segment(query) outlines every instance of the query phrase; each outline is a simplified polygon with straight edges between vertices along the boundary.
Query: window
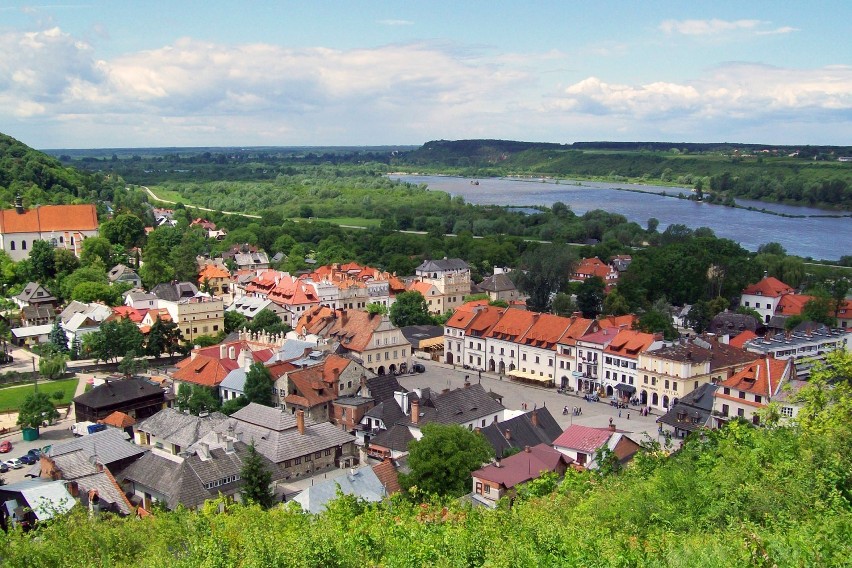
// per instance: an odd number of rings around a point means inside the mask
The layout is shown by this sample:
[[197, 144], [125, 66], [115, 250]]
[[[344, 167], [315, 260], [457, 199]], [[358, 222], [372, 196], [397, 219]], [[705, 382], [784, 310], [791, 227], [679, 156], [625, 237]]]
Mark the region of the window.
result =
[[739, 398], [741, 399], [745, 399], [746, 397], [746, 393], [744, 391], [740, 391], [739, 394]]
[[673, 381], [672, 385], [672, 389], [673, 391], [677, 391], [678, 390], [677, 386], [679, 386], [676, 384], [678, 383]]
[[308, 454], [304, 456], [304, 460], [306, 463], [311, 461], [312, 459], [312, 458], [311, 454]]
[[728, 395], [730, 395], [730, 388], [726, 387], [724, 387], [723, 390], [723, 394]]
[[21, 243], [21, 250], [27, 250], [27, 242], [26, 240], [22, 240]]
[[793, 408], [791, 407], [782, 407], [781, 412], [782, 416], [788, 417], [792, 417], [793, 415]]
[[14, 251], [15, 249], [16, 251], [16, 246], [15, 241], [10, 241], [10, 250]]
[[538, 364], [540, 362], [539, 357], [540, 356], [536, 356], [535, 359], [535, 363]]
[[325, 449], [324, 451], [324, 455], [327, 457], [331, 455], [331, 449]]
[[722, 407], [722, 415], [726, 417], [729, 415], [729, 405], [725, 404], [723, 404]]
[[318, 458], [322, 457], [322, 452], [320, 451], [316, 451], [314, 455], [314, 458]]
[[482, 494], [483, 490], [483, 484], [480, 482], [476, 482], [476, 493], [478, 494]]
[[759, 395], [755, 395], [755, 402], [757, 403], [761, 403], [762, 401], [762, 397]]
[[485, 484], [483, 487], [485, 495], [486, 494], [490, 494], [490, 486], [489, 484]]
[[737, 412], [738, 417], [744, 417], [744, 409], [740, 408]]
[[220, 329], [219, 328], [218, 324], [214, 325], [213, 326], [213, 331], [216, 332]]
[[295, 465], [300, 465], [301, 463], [301, 457], [296, 457], [298, 458], [294, 458], [293, 463]]
[[669, 389], [670, 387], [670, 383], [668, 379], [666, 379], [665, 382], [665, 389]]
[[526, 361], [526, 353], [525, 353], [523, 354], [522, 355], [522, 361]]

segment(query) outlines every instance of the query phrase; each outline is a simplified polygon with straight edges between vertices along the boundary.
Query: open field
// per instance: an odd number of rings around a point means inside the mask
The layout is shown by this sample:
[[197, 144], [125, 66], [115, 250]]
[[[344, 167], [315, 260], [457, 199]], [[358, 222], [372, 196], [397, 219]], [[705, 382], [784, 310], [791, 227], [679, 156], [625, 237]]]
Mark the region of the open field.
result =
[[[61, 390], [63, 394], [62, 398], [58, 400], [51, 399], [55, 405], [65, 405], [70, 403], [73, 398], [78, 382], [78, 378], [74, 378], [51, 381], [43, 380], [38, 383], [39, 390], [46, 393], [51, 397], [53, 393]], [[0, 411], [4, 411], [17, 410], [23, 402], [27, 396], [33, 393], [35, 389], [35, 385], [27, 385], [25, 386], [11, 386], [0, 389]]]

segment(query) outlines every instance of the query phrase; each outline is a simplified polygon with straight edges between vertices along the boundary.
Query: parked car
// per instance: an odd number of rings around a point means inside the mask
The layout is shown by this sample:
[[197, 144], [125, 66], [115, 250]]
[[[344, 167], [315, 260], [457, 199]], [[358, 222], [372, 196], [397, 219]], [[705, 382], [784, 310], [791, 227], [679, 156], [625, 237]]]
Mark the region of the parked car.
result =
[[36, 463], [37, 459], [28, 453], [23, 455], [18, 458], [23, 464], [28, 465], [32, 465]]
[[421, 373], [425, 372], [426, 369], [424, 365], [420, 363], [413, 363], [412, 366], [412, 371], [417, 373]]
[[11, 451], [13, 447], [12, 443], [8, 440], [3, 440], [5, 441], [0, 442], [0, 453], [7, 453]]
[[4, 462], [9, 468], [16, 469], [20, 469], [24, 467], [24, 464], [18, 459], [14, 458], [12, 459], [7, 460]]
[[28, 455], [32, 456], [37, 462], [40, 459], [41, 455], [41, 450], [39, 449], [31, 449], [28, 451]]
[[0, 462], [0, 473], [5, 473], [9, 471], [9, 466], [4, 462]]

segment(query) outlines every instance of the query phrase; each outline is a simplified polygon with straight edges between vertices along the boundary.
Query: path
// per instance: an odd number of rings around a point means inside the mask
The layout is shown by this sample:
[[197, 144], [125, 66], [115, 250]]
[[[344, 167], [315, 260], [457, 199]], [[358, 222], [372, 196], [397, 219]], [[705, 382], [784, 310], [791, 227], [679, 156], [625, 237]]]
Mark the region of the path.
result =
[[[231, 215], [242, 216], [247, 218], [260, 219], [262, 216], [238, 212], [224, 211], [193, 205], [183, 204], [186, 207], [204, 211], [221, 213], [225, 215]], [[164, 199], [157, 196], [146, 186], [139, 186], [144, 189], [151, 198], [157, 201], [168, 204], [177, 204], [177, 202]]]

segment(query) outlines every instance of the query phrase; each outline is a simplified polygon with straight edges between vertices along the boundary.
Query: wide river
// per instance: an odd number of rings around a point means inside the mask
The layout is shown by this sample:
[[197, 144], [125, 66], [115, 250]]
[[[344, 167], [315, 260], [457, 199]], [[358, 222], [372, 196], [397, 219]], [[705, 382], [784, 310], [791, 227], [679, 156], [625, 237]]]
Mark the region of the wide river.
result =
[[[682, 188], [598, 182], [560, 180], [532, 181], [510, 178], [481, 178], [478, 185], [472, 184], [470, 179], [445, 176], [427, 176], [391, 174], [392, 178], [415, 184], [426, 183], [429, 188], [461, 196], [469, 203], [518, 207], [538, 205], [549, 206], [558, 201], [565, 203], [578, 215], [597, 208], [619, 214], [645, 227], [648, 219], [654, 217], [660, 221], [659, 230], [663, 231], [669, 224], [682, 224], [691, 228], [710, 227], [717, 236], [730, 239], [753, 251], [766, 242], [778, 242], [791, 254], [815, 259], [836, 260], [842, 256], [852, 254], [852, 218], [812, 217], [785, 217], [737, 208], [726, 207], [670, 197], [679, 193], [690, 195], [690, 189]], [[737, 199], [739, 205], [794, 215], [831, 215], [824, 210]], [[638, 193], [630, 189], [649, 193]]]

